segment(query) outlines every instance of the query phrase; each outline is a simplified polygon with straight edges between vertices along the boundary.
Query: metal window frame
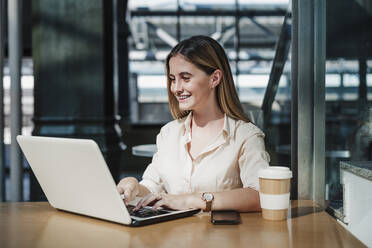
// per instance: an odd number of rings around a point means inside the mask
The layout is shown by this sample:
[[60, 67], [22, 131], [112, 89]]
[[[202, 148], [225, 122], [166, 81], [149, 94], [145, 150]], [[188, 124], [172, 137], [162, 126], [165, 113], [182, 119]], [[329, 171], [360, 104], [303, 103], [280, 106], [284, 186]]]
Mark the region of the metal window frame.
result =
[[21, 98], [21, 86], [22, 42], [22, 0], [14, 0], [12, 1], [8, 1], [8, 11], [9, 59], [9, 64], [11, 83], [11, 112], [10, 116], [11, 126], [10, 165], [10, 201], [16, 202], [23, 200], [23, 157], [16, 140], [17, 135], [21, 134], [22, 121]]
[[325, 87], [326, 63], [326, 1], [320, 0], [315, 0], [314, 7], [314, 81], [314, 148], [313, 161], [314, 165], [313, 192], [313, 200], [321, 206], [325, 206], [325, 127], [326, 129], [325, 122], [326, 122], [325, 115], [326, 110], [325, 95], [326, 88]]
[[5, 201], [5, 160], [4, 129], [5, 125], [4, 116], [4, 94], [3, 81], [4, 73], [5, 41], [5, 12], [5, 0], [0, 0], [0, 83], [1, 81], [0, 88], [0, 202]]
[[321, 206], [325, 207], [325, 114], [325, 16], [326, 2], [321, 0], [310, 0], [306, 1], [298, 0], [292, 0], [292, 7], [293, 17], [292, 34], [292, 116], [291, 161], [295, 179], [293, 185], [295, 189], [292, 191], [294, 198], [312, 200]]

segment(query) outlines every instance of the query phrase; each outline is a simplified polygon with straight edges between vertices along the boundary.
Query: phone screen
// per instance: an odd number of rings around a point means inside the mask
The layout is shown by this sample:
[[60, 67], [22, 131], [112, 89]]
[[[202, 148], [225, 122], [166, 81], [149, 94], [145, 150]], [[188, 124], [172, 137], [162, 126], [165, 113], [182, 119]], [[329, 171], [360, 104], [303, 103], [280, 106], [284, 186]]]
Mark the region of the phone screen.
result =
[[212, 211], [211, 218], [211, 222], [214, 224], [236, 224], [240, 223], [240, 217], [239, 212], [230, 210], [226, 211]]

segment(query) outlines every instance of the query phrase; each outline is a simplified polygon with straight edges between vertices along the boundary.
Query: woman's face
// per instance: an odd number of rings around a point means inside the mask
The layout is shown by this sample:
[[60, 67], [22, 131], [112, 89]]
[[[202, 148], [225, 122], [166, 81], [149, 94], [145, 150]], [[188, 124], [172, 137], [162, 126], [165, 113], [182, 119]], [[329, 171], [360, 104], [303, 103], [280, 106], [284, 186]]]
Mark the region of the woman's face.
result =
[[206, 106], [209, 106], [210, 101], [215, 101], [214, 91], [215, 87], [213, 81], [213, 74], [209, 76], [205, 72], [201, 70], [193, 64], [184, 59], [182, 55], [177, 55], [172, 57], [169, 61], [169, 73], [170, 89], [171, 91], [178, 101], [180, 110], [191, 110], [196, 111]]

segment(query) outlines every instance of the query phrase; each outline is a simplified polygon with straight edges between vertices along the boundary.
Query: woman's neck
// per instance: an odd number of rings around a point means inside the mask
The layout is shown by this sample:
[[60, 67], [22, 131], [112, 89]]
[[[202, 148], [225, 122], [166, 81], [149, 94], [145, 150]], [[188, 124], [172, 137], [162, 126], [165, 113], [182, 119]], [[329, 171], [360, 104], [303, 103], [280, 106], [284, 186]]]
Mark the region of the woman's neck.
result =
[[207, 124], [212, 124], [217, 121], [217, 122], [222, 119], [224, 118], [224, 113], [217, 107], [213, 109], [212, 110], [207, 108], [202, 110], [203, 111], [193, 111], [193, 120], [192, 118], [193, 125], [195, 125], [199, 127], [204, 127], [209, 125]]

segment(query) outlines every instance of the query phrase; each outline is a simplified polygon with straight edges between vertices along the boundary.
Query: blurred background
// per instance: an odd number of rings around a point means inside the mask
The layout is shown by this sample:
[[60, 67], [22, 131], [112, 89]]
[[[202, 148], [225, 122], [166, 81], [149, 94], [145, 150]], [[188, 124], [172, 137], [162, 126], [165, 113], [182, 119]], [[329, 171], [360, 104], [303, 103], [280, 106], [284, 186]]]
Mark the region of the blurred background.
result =
[[[99, 144], [115, 180], [125, 176], [134, 176], [140, 179], [145, 168], [151, 162], [152, 146], [136, 152], [138, 145], [154, 144], [161, 126], [173, 119], [168, 108], [164, 61], [171, 48], [179, 41], [194, 35], [207, 35], [217, 40], [225, 49], [231, 64], [238, 93], [246, 113], [266, 134], [266, 145], [274, 165], [291, 167], [295, 175], [292, 187], [292, 198], [311, 198], [317, 194], [335, 209], [342, 207], [342, 187], [340, 183], [339, 162], [347, 160], [372, 160], [372, 51], [372, 2], [367, 0], [343, 0], [311, 1], [307, 4], [292, 0], [159, 0], [155, 1], [87, 0], [51, 0], [13, 1], [1, 0], [1, 34], [0, 73], [3, 83], [1, 89], [1, 137], [3, 141], [1, 151], [1, 201], [40, 201], [46, 199], [27, 163], [13, 140], [16, 134], [61, 137], [92, 138]], [[312, 191], [316, 184], [323, 185], [317, 192]]]

